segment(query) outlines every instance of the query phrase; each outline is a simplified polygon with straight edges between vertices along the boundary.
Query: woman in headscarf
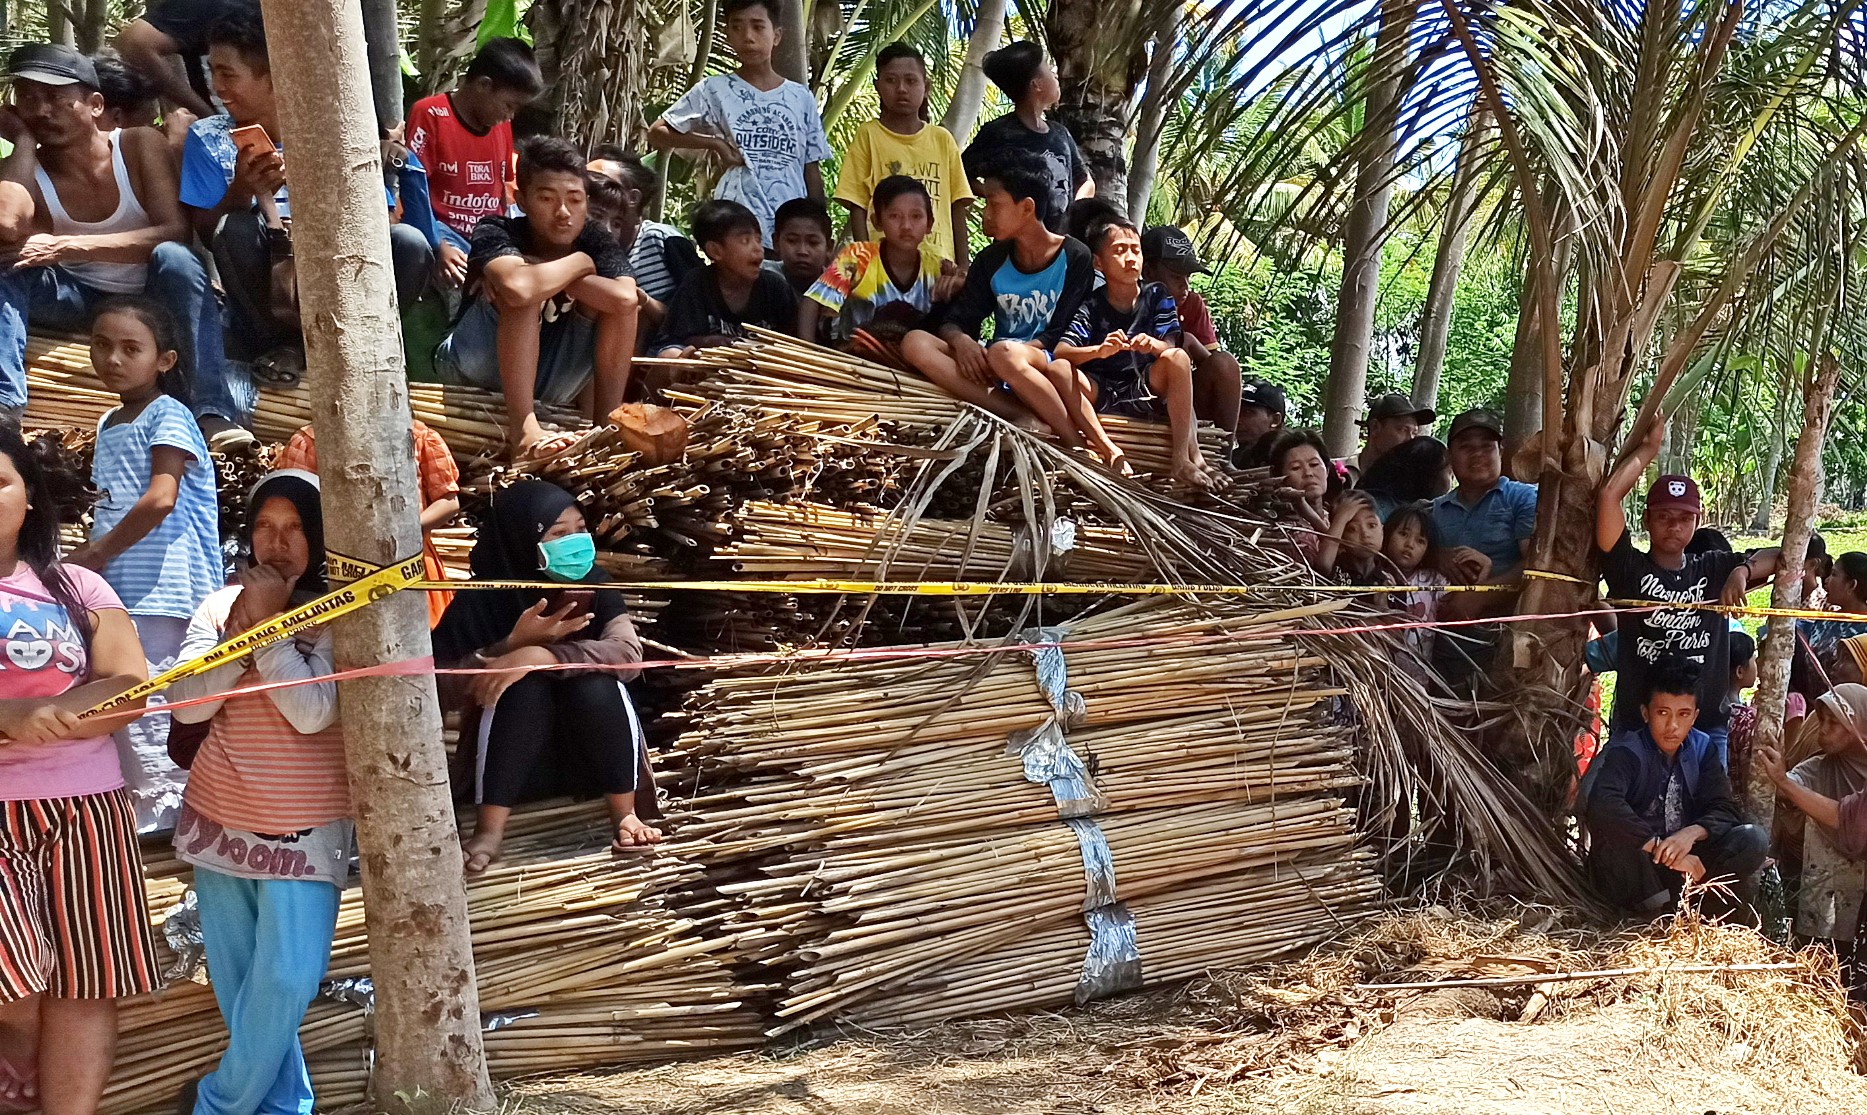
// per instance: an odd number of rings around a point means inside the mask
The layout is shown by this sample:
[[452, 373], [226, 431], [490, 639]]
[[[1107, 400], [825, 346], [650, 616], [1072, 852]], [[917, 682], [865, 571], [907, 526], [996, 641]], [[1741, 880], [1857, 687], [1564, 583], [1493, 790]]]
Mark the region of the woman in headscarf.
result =
[[[475, 775], [476, 829], [463, 848], [467, 873], [480, 873], [497, 860], [512, 806], [556, 793], [599, 792], [607, 799], [613, 827], [612, 849], [622, 851], [659, 842], [660, 834], [640, 818], [654, 808], [639, 722], [622, 683], [640, 672], [621, 668], [642, 661], [641, 645], [618, 591], [567, 587], [601, 579], [594, 568], [595, 546], [582, 513], [571, 494], [545, 481], [523, 480], [495, 493], [470, 559], [473, 579], [563, 583], [566, 589], [483, 589], [458, 592], [433, 635], [438, 667], [479, 667], [494, 671], [475, 676], [469, 686], [472, 705], [462, 731], [477, 741]], [[578, 664], [598, 669], [535, 669]]]
[[1804, 741], [1812, 737], [1820, 752], [1785, 772], [1780, 752], [1758, 752], [1764, 768], [1779, 789], [1779, 795], [1816, 823], [1802, 826], [1802, 877], [1795, 928], [1799, 935], [1833, 941], [1845, 956], [1855, 941], [1863, 894], [1867, 888], [1867, 833], [1850, 842], [1838, 830], [1844, 822], [1841, 804], [1867, 790], [1867, 686], [1843, 682], [1816, 700], [1813, 718], [1803, 734]]
[[[195, 1085], [194, 1115], [247, 1115], [259, 1111], [311, 1111], [314, 1101], [297, 1031], [327, 969], [342, 888], [349, 880], [354, 831], [334, 681], [307, 681], [333, 673], [330, 630], [318, 625], [257, 649], [249, 656], [173, 683], [167, 691], [172, 702], [204, 701], [172, 711], [177, 723], [210, 725], [192, 764], [174, 837], [177, 856], [192, 865], [209, 973], [230, 1038], [217, 1067]], [[328, 591], [317, 476], [289, 469], [266, 476], [251, 492], [245, 544], [250, 553], [234, 584], [207, 597], [192, 619], [179, 654], [183, 661], [199, 657], [226, 638], [275, 618]], [[300, 684], [212, 699], [235, 689], [280, 681]]]

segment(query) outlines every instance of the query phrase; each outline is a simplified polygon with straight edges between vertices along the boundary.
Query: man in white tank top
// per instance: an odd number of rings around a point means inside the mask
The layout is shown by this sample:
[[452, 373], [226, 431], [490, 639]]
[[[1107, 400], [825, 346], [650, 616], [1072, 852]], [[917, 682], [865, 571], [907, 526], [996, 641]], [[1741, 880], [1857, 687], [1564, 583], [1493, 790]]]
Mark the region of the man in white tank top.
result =
[[19, 266], [0, 273], [0, 407], [20, 407], [26, 402], [24, 363], [28, 327], [57, 331], [85, 330], [94, 304], [111, 294], [144, 293], [164, 305], [174, 319], [197, 417], [215, 449], [253, 440], [241, 425], [250, 419], [254, 393], [244, 373], [226, 360], [219, 305], [202, 263], [186, 243], [191, 231], [179, 204], [176, 170], [163, 135], [147, 127], [105, 132], [98, 127], [105, 108], [94, 63], [71, 47], [32, 43], [15, 50], [7, 60], [17, 114], [28, 133], [0, 168], [0, 179], [25, 186], [34, 202], [30, 236], [17, 246]]

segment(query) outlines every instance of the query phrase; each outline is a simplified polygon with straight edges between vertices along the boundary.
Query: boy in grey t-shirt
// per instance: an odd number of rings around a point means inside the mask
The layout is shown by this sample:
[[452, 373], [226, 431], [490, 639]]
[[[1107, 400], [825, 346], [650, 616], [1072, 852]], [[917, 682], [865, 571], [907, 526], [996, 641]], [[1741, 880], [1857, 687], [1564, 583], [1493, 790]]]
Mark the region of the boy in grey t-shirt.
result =
[[780, 76], [771, 64], [772, 51], [785, 33], [774, 0], [726, 0], [723, 8], [728, 43], [741, 64], [735, 74], [706, 77], [667, 109], [650, 129], [647, 142], [660, 151], [710, 152], [728, 167], [714, 190], [714, 198], [742, 203], [759, 218], [766, 247], [772, 246], [774, 214], [780, 205], [803, 195], [822, 201], [825, 194], [819, 163], [831, 153], [814, 97], [805, 86]]

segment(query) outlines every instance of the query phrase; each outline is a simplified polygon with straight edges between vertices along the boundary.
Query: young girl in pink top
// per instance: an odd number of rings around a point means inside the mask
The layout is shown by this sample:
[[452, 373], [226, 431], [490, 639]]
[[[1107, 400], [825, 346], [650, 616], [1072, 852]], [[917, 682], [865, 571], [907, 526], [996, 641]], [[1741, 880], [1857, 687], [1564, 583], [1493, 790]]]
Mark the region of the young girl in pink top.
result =
[[94, 1111], [110, 1074], [116, 1033], [116, 999], [152, 990], [158, 982], [136, 837], [135, 817], [110, 733], [135, 717], [80, 718], [85, 710], [144, 679], [144, 655], [126, 609], [99, 574], [57, 562], [58, 514], [38, 459], [13, 428], [0, 426], [0, 684], [0, 1110]]

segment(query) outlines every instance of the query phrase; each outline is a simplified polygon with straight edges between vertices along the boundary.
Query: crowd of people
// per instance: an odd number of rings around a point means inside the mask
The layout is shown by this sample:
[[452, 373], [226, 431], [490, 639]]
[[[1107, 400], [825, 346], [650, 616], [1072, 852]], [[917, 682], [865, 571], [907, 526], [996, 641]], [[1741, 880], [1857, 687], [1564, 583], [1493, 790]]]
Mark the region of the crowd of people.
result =
[[[313, 1099], [296, 1031], [327, 964], [341, 890], [351, 881], [353, 832], [328, 631], [316, 627], [168, 687], [172, 713], [80, 717], [103, 699], [327, 591], [315, 430], [299, 430], [252, 492], [231, 578], [221, 544], [213, 453], [248, 443], [257, 390], [302, 374], [286, 153], [259, 10], [253, 0], [158, 0], [101, 56], [35, 43], [8, 57], [12, 102], [0, 115], [0, 244], [16, 261], [0, 275], [0, 412], [24, 412], [29, 329], [88, 330], [94, 374], [121, 402], [98, 421], [93, 480], [100, 494], [87, 541], [62, 557], [41, 451], [0, 423], [0, 607], [8, 620], [0, 685], [0, 1111], [93, 1112], [111, 1071], [116, 1001], [157, 985], [136, 841], [165, 832], [193, 871], [208, 962], [230, 1039], [218, 1066], [179, 1097], [178, 1110], [204, 1115], [310, 1110]], [[545, 439], [539, 404], [579, 407], [596, 420], [645, 390], [644, 357], [678, 358], [763, 328], [893, 361], [959, 398], [1127, 471], [1106, 414], [1166, 423], [1174, 479], [1204, 491], [1230, 483], [1199, 448], [1198, 423], [1216, 424], [1235, 469], [1265, 469], [1281, 499], [1289, 547], [1325, 578], [1382, 593], [1408, 625], [1403, 668], [1452, 680], [1480, 675], [1527, 568], [1538, 488], [1508, 475], [1503, 419], [1482, 407], [1453, 416], [1438, 441], [1435, 411], [1394, 393], [1370, 401], [1360, 451], [1339, 461], [1316, 431], [1288, 427], [1283, 389], [1242, 375], [1190, 280], [1207, 268], [1178, 227], [1139, 227], [1095, 192], [1076, 142], [1048, 116], [1060, 90], [1040, 47], [1018, 41], [988, 56], [984, 69], [1014, 107], [965, 145], [929, 118], [926, 61], [903, 43], [880, 50], [874, 70], [879, 114], [833, 153], [811, 92], [773, 69], [783, 7], [768, 0], [725, 0], [720, 19], [736, 69], [700, 81], [655, 121], [646, 139], [664, 157], [711, 160], [722, 173], [682, 227], [652, 219], [661, 177], [635, 152], [544, 135], [515, 140], [513, 122], [545, 89], [538, 63], [519, 39], [486, 42], [453, 89], [417, 101], [383, 139], [390, 254], [400, 306], [439, 297], [451, 318], [432, 355], [442, 378], [502, 394], [517, 455]], [[1672, 907], [1689, 881], [1728, 875], [1743, 889], [1770, 854], [1801, 872], [1797, 931], [1852, 951], [1867, 862], [1867, 621], [1813, 620], [1799, 627], [1788, 748], [1757, 747], [1752, 639], [1700, 604], [1737, 601], [1776, 572], [1777, 550], [1737, 553], [1701, 526], [1701, 495], [1690, 477], [1663, 474], [1645, 494], [1641, 550], [1622, 507], [1659, 451], [1658, 423], [1603, 486], [1596, 540], [1610, 599], [1672, 605], [1603, 618], [1590, 665], [1619, 675], [1606, 740], [1576, 790], [1593, 879], [1611, 901], [1642, 915]], [[527, 480], [494, 497], [470, 559], [474, 579], [560, 585], [431, 595], [436, 664], [489, 669], [444, 695], [463, 712], [457, 781], [477, 815], [461, 855], [469, 874], [495, 865], [514, 806], [565, 791], [604, 796], [618, 852], [660, 841], [643, 737], [626, 685], [643, 650], [619, 593], [598, 587], [594, 539], [572, 492]], [[1848, 614], [1867, 612], [1867, 556], [1816, 547], [1804, 572], [1807, 601]], [[460, 513], [459, 470], [439, 435], [414, 421], [424, 532]], [[1785, 821], [1765, 832], [1739, 804], [1753, 767], [1779, 786]]]

